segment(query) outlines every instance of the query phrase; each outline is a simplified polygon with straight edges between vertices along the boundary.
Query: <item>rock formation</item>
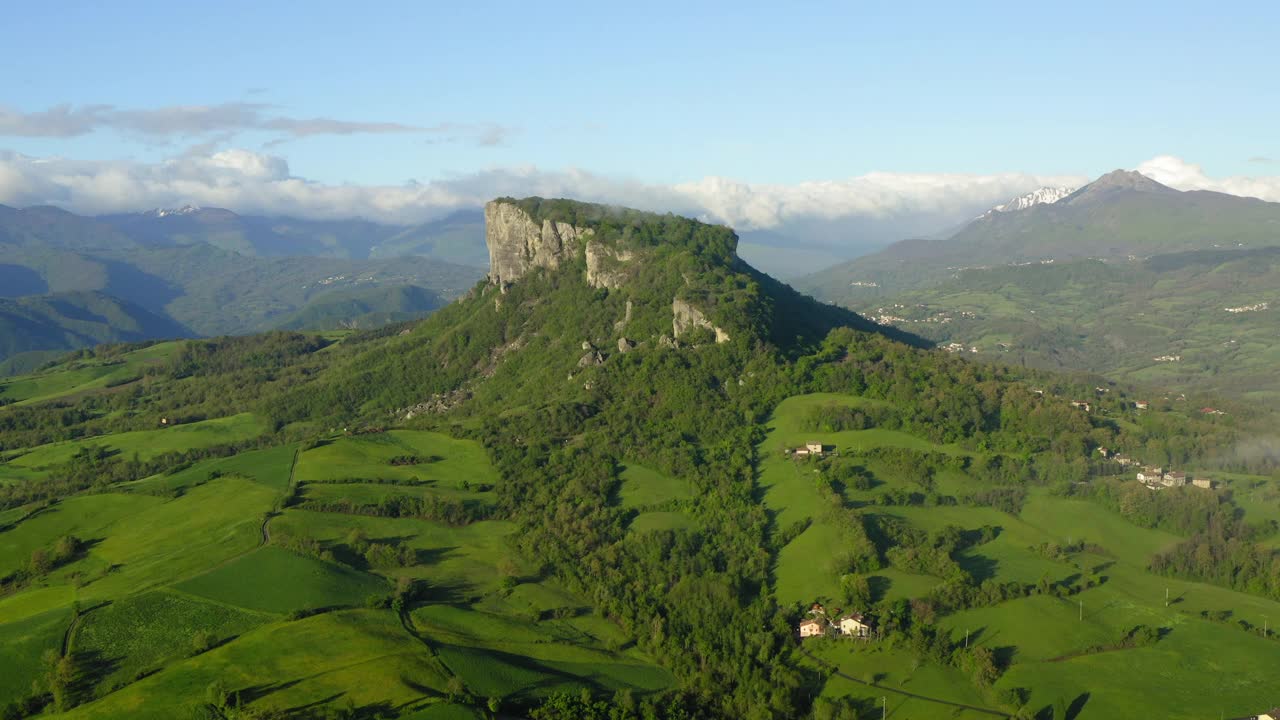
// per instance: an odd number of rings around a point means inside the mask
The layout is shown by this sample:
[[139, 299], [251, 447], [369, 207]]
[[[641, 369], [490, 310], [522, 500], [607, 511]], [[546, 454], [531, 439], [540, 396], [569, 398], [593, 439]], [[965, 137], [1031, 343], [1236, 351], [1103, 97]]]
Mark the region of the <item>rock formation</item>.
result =
[[588, 228], [579, 228], [568, 223], [545, 221], [540, 225], [516, 205], [501, 201], [490, 201], [485, 207], [486, 242], [490, 258], [489, 282], [500, 287], [515, 281], [534, 268], [556, 269], [564, 260], [576, 256], [580, 243], [594, 232]]
[[677, 339], [685, 332], [694, 328], [705, 328], [713, 331], [715, 335], [715, 343], [729, 342], [730, 338], [729, 334], [722, 329], [712, 324], [701, 311], [676, 297], [672, 302], [673, 324], [673, 335]]

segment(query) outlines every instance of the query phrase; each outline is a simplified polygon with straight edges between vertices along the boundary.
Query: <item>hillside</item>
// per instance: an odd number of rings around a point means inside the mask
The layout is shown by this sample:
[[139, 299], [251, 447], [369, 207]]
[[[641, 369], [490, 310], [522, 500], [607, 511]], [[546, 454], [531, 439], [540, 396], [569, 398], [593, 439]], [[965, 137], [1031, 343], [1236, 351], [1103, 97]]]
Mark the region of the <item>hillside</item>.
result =
[[[310, 256], [305, 253], [330, 254], [324, 248], [340, 231], [367, 239], [368, 223], [310, 223], [241, 217], [227, 211], [205, 210], [167, 214], [150, 213], [101, 219], [84, 218], [54, 208], [0, 209], [0, 297], [92, 292], [108, 295], [186, 328], [185, 335], [210, 335], [255, 332], [286, 324], [296, 327], [299, 318], [316, 317], [322, 326], [368, 323], [378, 317], [415, 317], [439, 304], [429, 297], [452, 298], [462, 293], [484, 274], [482, 270], [420, 256], [373, 259]], [[334, 302], [335, 291], [372, 299], [381, 292], [384, 302], [405, 285], [421, 288], [421, 294], [406, 305], [407, 297], [380, 308], [377, 300], [348, 306], [356, 315], [340, 317], [343, 304]], [[18, 326], [10, 326], [9, 345], [45, 350], [67, 347], [65, 343], [51, 343], [39, 335], [22, 335]], [[269, 231], [260, 245], [229, 240], [230, 236], [252, 238]]]
[[419, 318], [445, 304], [439, 296], [423, 288], [407, 285], [331, 292], [320, 295], [309, 302], [300, 310], [273, 325], [278, 329], [293, 330], [368, 329], [379, 326]]
[[154, 314], [138, 306], [96, 292], [74, 292], [10, 299], [0, 297], [0, 361], [39, 351], [60, 352], [105, 343], [130, 342], [156, 338], [189, 336], [190, 331], [165, 317]]
[[797, 282], [797, 286], [825, 300], [851, 305], [941, 283], [966, 269], [1090, 258], [1117, 260], [1178, 252], [1240, 247], [1254, 248], [1280, 245], [1280, 204], [1206, 191], [1177, 191], [1136, 173], [1117, 170], [1057, 201], [1034, 205], [1018, 211], [987, 213], [945, 240], [906, 240], [875, 253], [814, 274]]
[[[1267, 430], [1265, 416], [1207, 416], [1173, 405], [1137, 411], [1135, 387], [1095, 393], [1095, 379], [970, 362], [795, 292], [740, 261], [733, 231], [687, 219], [560, 200], [502, 198], [485, 207], [489, 279], [418, 323], [325, 337], [290, 332], [89, 350], [58, 367], [0, 384], [0, 670], [0, 707], [18, 718], [48, 711], [49, 717], [486, 717], [499, 713], [539, 720], [725, 718], [996, 717], [1078, 717], [1243, 715], [1267, 703], [1277, 638], [1257, 621], [1280, 616], [1280, 588], [1271, 576], [1280, 510], [1274, 451], [1237, 452]], [[857, 612], [875, 630], [868, 639], [797, 637], [813, 602]], [[1099, 447], [1216, 480], [1217, 488], [1148, 489]], [[1201, 680], [1226, 674], [1232, 683], [1204, 694]]]
[[1145, 383], [1166, 392], [1222, 395], [1268, 403], [1280, 396], [1280, 385], [1273, 369], [1279, 360], [1273, 340], [1276, 310], [1280, 305], [1280, 248], [1198, 251], [1154, 256], [1140, 261], [1103, 262], [1094, 260], [965, 271], [955, 279], [930, 288], [900, 294], [888, 302], [867, 302], [856, 309], [945, 345], [954, 343], [1000, 361], [1050, 368], [1087, 370], [1112, 378]]

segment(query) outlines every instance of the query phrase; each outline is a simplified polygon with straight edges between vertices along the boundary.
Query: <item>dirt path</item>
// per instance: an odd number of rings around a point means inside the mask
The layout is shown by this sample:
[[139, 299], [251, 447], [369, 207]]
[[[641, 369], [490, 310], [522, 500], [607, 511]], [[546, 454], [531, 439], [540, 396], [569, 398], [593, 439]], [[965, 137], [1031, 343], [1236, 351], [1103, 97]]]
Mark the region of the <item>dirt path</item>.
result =
[[944, 700], [918, 694], [903, 690], [865, 681], [846, 674], [836, 669], [829, 663], [816, 657], [801, 646], [800, 652], [821, 665], [832, 668], [833, 674], [850, 681], [882, 691], [941, 705], [968, 710], [996, 717], [1009, 718], [1013, 716], [1000, 711]]
[[[296, 490], [296, 470], [297, 462], [301, 451], [300, 448], [295, 451], [291, 464], [288, 481], [285, 492], [285, 499], [291, 498]], [[270, 544], [271, 538], [269, 525], [271, 520], [274, 515], [271, 511], [264, 517], [261, 529], [261, 547]]]

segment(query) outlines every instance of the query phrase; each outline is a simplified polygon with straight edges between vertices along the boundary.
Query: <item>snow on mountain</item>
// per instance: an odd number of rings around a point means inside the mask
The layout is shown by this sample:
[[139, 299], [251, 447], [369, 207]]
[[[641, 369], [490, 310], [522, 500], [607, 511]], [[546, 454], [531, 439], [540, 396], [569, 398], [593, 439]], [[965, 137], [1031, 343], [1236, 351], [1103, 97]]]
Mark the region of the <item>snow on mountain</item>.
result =
[[148, 214], [158, 218], [183, 215], [189, 215], [200, 211], [200, 207], [189, 205], [182, 206], [184, 207], [174, 209], [172, 208], [167, 209], [163, 208], [154, 209], [144, 214]]
[[1034, 191], [1012, 199], [1002, 204], [996, 206], [983, 215], [983, 217], [999, 212], [1010, 212], [1026, 209], [1036, 205], [1055, 203], [1075, 192], [1077, 188], [1061, 187], [1043, 187]]

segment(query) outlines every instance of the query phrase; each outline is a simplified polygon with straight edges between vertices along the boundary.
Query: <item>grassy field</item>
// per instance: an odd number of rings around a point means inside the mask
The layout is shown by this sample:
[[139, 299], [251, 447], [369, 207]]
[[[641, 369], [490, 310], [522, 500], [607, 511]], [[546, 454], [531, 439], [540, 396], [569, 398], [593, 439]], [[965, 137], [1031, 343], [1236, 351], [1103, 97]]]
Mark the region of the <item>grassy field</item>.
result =
[[158, 491], [167, 492], [189, 488], [206, 481], [214, 474], [235, 476], [249, 479], [278, 491], [284, 491], [288, 484], [290, 472], [297, 449], [296, 443], [261, 450], [245, 452], [229, 457], [206, 460], [178, 472], [170, 474], [163, 474], [143, 479], [127, 485], [129, 489], [140, 492]]
[[137, 377], [147, 366], [159, 363], [169, 358], [181, 344], [180, 342], [164, 342], [134, 351], [112, 361], [80, 360], [64, 363], [44, 371], [16, 377], [0, 382], [0, 397], [12, 400], [20, 404], [32, 404], [105, 388], [112, 384]]
[[631, 688], [642, 692], [662, 689], [671, 685], [672, 679], [668, 673], [633, 651], [622, 653], [605, 649], [599, 639], [569, 624], [556, 621], [537, 622], [479, 611], [437, 605], [421, 608], [414, 613], [414, 623], [433, 639], [444, 643], [440, 649], [441, 658], [450, 669], [464, 680], [472, 692], [482, 696], [512, 697], [535, 696], [588, 684], [607, 689]]
[[293, 510], [289, 510], [272, 521], [272, 534], [314, 538], [328, 547], [343, 543], [352, 530], [359, 529], [372, 541], [406, 545], [418, 551], [419, 565], [387, 572], [391, 576], [401, 575], [427, 580], [435, 597], [445, 599], [477, 597], [495, 590], [500, 579], [498, 564], [508, 554], [504, 539], [513, 529], [509, 523], [501, 521], [485, 521], [457, 527], [423, 520], [366, 517]]
[[640, 533], [658, 530], [690, 530], [698, 527], [697, 522], [685, 513], [673, 511], [644, 512], [634, 518], [629, 527], [629, 532]]
[[[995, 540], [964, 551], [957, 560], [977, 578], [1030, 583], [1099, 574], [1104, 584], [1067, 599], [1035, 596], [945, 616], [940, 623], [959, 642], [968, 632], [971, 642], [990, 646], [1010, 667], [996, 688], [1034, 687], [1030, 710], [1038, 713], [1060, 701], [1073, 706], [1079, 720], [1149, 715], [1176, 718], [1246, 715], [1275, 702], [1266, 697], [1280, 642], [1259, 637], [1262, 618], [1280, 618], [1280, 604], [1213, 586], [1157, 577], [1145, 570], [1152, 555], [1179, 541], [1177, 535], [1136, 527], [1094, 504], [1033, 491], [1018, 517], [989, 508], [961, 506], [871, 508], [866, 511], [890, 514], [928, 532], [952, 525], [971, 530], [990, 525], [998, 529]], [[821, 395], [788, 399], [776, 410], [768, 437], [761, 446], [760, 485], [779, 529], [806, 517], [814, 522], [780, 551], [774, 571], [778, 600], [788, 604], [840, 598], [838, 578], [828, 559], [840, 542], [839, 533], [822, 520], [822, 507], [811, 465], [785, 459], [779, 449], [813, 439], [852, 453], [848, 434], [807, 433], [800, 424], [806, 409], [820, 402], [857, 403], [861, 400]], [[806, 647], [850, 677], [880, 684], [876, 689], [833, 675], [824, 686], [824, 695], [849, 695], [871, 703], [887, 696], [889, 709], [898, 718], [983, 717], [975, 712], [903, 694], [910, 693], [961, 705], [996, 707], [996, 697], [979, 692], [966, 676], [951, 668], [917, 663], [909, 653], [872, 644], [807, 642]], [[940, 580], [887, 568], [870, 577], [873, 592], [886, 598], [921, 597]], [[1165, 637], [1151, 647], [1089, 654], [1088, 647], [1109, 647], [1137, 625], [1164, 628]], [[864, 503], [891, 488], [914, 489], [913, 482], [868, 463], [882, 485], [869, 491], [846, 490], [847, 500]], [[1046, 559], [1033, 546], [1082, 540], [1102, 546], [1102, 554], [1083, 553], [1059, 560]], [[1247, 510], [1254, 518], [1267, 519], [1271, 501], [1264, 484]], [[938, 486], [945, 492], [960, 492], [964, 479], [939, 473]], [[948, 450], [908, 443], [882, 433], [878, 440], [916, 449]], [[1201, 612], [1231, 611], [1230, 622], [1210, 622]], [[1204, 678], [1230, 678], [1212, 693], [1204, 693]], [[1113, 690], [1117, 676], [1125, 676], [1124, 691]], [[1249, 622], [1255, 629], [1243, 630], [1238, 621]]]
[[[24, 619], [0, 624], [0, 668], [5, 669], [0, 674], [0, 708], [10, 699], [24, 697], [30, 693], [32, 681], [43, 673], [42, 655], [47, 651], [60, 652], [63, 637], [71, 620], [71, 609], [63, 607], [28, 616]], [[0, 604], [0, 618], [5, 618], [4, 606]]]
[[219, 681], [253, 707], [298, 708], [318, 700], [341, 702], [349, 699], [359, 708], [391, 710], [413, 709], [442, 696], [448, 674], [420, 641], [408, 634], [390, 611], [355, 610], [318, 615], [298, 621], [274, 623], [246, 633], [235, 641], [200, 655], [167, 665], [165, 669], [104, 698], [66, 714], [67, 718], [121, 718], [171, 720], [203, 698], [210, 682]]
[[692, 488], [687, 480], [671, 477], [638, 464], [627, 464], [621, 474], [622, 485], [617, 496], [622, 507], [630, 509], [639, 508], [675, 500], [683, 500], [692, 496]]
[[210, 572], [175, 585], [176, 590], [216, 602], [259, 612], [282, 613], [298, 610], [362, 605], [369, 595], [385, 595], [391, 588], [381, 579], [335, 564], [300, 555], [274, 546], [267, 546], [239, 558]]
[[208, 633], [213, 644], [222, 644], [267, 621], [268, 617], [204, 601], [168, 590], [159, 590], [124, 598], [93, 610], [85, 615], [72, 640], [72, 649], [83, 658], [92, 660], [100, 668], [95, 674], [97, 685], [107, 687], [124, 684], [140, 674], [159, 669], [169, 661], [186, 657], [194, 653], [193, 641], [198, 632]]
[[166, 452], [178, 451], [250, 439], [260, 435], [267, 430], [264, 421], [248, 412], [236, 415], [156, 430], [120, 433], [108, 436], [42, 445], [8, 462], [15, 466], [36, 469], [65, 462], [83, 447], [104, 446], [117, 451], [125, 457], [132, 457], [135, 453], [142, 459], [149, 459]]
[[[498, 480], [482, 447], [474, 441], [455, 439], [439, 433], [405, 430], [394, 430], [388, 432], [337, 438], [300, 455], [295, 477], [301, 482], [353, 478], [393, 478], [432, 481], [441, 488], [461, 488], [462, 483], [493, 485]], [[415, 456], [429, 461], [411, 465], [392, 465], [388, 462], [396, 456]]]

